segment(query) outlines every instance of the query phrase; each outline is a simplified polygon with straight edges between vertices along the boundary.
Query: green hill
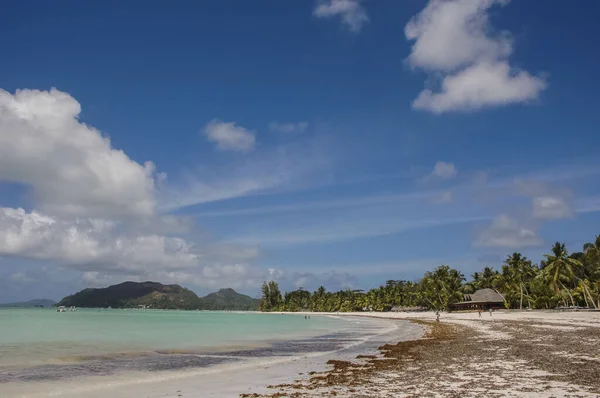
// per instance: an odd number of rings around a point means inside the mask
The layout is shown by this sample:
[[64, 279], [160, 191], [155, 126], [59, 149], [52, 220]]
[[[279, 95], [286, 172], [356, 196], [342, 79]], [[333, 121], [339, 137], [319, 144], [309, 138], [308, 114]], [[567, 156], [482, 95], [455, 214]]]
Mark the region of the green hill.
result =
[[155, 282], [125, 282], [120, 284], [114, 285], [104, 288], [89, 288], [64, 298], [56, 305], [61, 306], [92, 307], [109, 307], [120, 308], [124, 307], [129, 308], [144, 305], [148, 307], [162, 309], [199, 309], [202, 305], [202, 301], [195, 293], [178, 285], [165, 285]]
[[202, 298], [204, 305], [204, 309], [211, 310], [250, 310], [254, 311], [259, 309], [260, 300], [236, 292], [230, 288], [220, 289], [218, 292], [212, 293]]
[[30, 307], [49, 307], [57, 303], [53, 300], [45, 299], [35, 299], [25, 302], [16, 302], [10, 303], [0, 304], [0, 307], [27, 308]]
[[88, 288], [64, 298], [55, 305], [60, 306], [70, 306], [94, 308], [110, 307], [117, 308], [136, 308], [141, 305], [155, 309], [216, 310], [258, 310], [259, 300], [250, 297], [236, 292], [232, 289], [222, 289], [203, 298], [198, 297], [194, 292], [178, 285], [165, 285], [155, 282], [125, 282], [104, 288]]

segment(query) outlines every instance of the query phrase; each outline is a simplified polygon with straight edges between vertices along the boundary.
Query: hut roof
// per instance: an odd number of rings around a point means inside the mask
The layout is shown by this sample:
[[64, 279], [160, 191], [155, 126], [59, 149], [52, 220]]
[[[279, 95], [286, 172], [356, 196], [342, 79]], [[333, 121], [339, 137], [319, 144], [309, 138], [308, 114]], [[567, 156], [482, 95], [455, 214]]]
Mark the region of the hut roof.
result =
[[501, 294], [494, 290], [489, 288], [488, 288], [478, 290], [471, 295], [465, 295], [465, 302], [504, 302], [504, 298]]

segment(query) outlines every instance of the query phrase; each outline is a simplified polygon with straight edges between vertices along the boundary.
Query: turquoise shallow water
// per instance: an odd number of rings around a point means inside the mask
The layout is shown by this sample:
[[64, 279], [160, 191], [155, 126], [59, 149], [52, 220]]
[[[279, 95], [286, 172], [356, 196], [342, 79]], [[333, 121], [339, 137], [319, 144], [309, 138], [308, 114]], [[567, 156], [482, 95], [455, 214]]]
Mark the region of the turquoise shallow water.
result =
[[[171, 396], [186, 386], [186, 392], [210, 392], [209, 396], [237, 396], [238, 392], [247, 390], [245, 383], [258, 376], [257, 385], [264, 386], [285, 375], [293, 376], [323, 367], [328, 358], [351, 360], [359, 354], [373, 354], [381, 344], [420, 335], [420, 328], [388, 320], [352, 317], [312, 316], [309, 321], [299, 314], [267, 314], [167, 311], [134, 311], [87, 309], [75, 312], [59, 313], [52, 309], [0, 309], [0, 397], [46, 398], [55, 396], [109, 398], [118, 396], [137, 397], [154, 397]], [[260, 373], [266, 368], [270, 369], [266, 379], [260, 379]], [[235, 394], [219, 394], [220, 390], [235, 391]], [[229, 381], [238, 382], [230, 389]]]
[[[163, 363], [166, 354], [172, 362], [175, 354], [183, 354], [189, 363], [189, 353], [219, 353], [236, 351], [238, 356], [267, 355], [265, 348], [282, 341], [304, 342], [321, 337], [320, 344], [332, 341], [331, 335], [341, 336], [351, 325], [348, 321], [327, 317], [312, 317], [309, 321], [299, 314], [271, 315], [244, 313], [178, 311], [152, 311], [81, 309], [75, 312], [58, 313], [53, 309], [0, 309], [0, 383], [2, 379], [2, 371], [8, 369], [35, 369], [36, 374], [44, 374], [44, 370], [56, 371], [57, 366], [90, 361], [108, 361], [114, 366], [123, 365], [123, 358], [151, 357], [157, 362], [155, 355], [162, 354]], [[142, 366], [141, 362], [133, 365], [130, 359], [126, 366]], [[296, 344], [295, 350], [303, 351], [302, 344]]]

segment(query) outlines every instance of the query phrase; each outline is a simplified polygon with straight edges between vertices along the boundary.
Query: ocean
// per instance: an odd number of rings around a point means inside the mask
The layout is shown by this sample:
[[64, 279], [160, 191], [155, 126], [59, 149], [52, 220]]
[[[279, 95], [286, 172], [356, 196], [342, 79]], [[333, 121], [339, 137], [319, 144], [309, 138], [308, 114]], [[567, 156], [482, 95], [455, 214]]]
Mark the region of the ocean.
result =
[[329, 316], [312, 316], [309, 320], [299, 314], [269, 314], [222, 312], [101, 309], [79, 309], [75, 312], [58, 313], [55, 309], [0, 309], [0, 397], [3, 391], [27, 391], [28, 387], [39, 392], [41, 383], [72, 382], [88, 376], [99, 379], [125, 375], [129, 372], [137, 377], [172, 371], [207, 368], [259, 358], [282, 358], [331, 352], [363, 342], [381, 329], [380, 323]]

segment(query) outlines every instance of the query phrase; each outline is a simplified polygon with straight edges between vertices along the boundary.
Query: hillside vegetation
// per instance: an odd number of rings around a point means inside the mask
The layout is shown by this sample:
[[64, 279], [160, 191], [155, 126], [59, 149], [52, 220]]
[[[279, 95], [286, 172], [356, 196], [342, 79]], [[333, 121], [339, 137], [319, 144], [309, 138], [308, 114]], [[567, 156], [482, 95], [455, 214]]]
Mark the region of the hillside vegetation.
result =
[[253, 310], [258, 309], [259, 301], [248, 296], [240, 294], [231, 289], [222, 289], [218, 292], [210, 294], [203, 298], [198, 297], [194, 292], [178, 285], [166, 285], [156, 282], [126, 282], [104, 288], [88, 288], [62, 299], [57, 306], [70, 306], [94, 308], [136, 308], [140, 306], [157, 309], [212, 310]]

